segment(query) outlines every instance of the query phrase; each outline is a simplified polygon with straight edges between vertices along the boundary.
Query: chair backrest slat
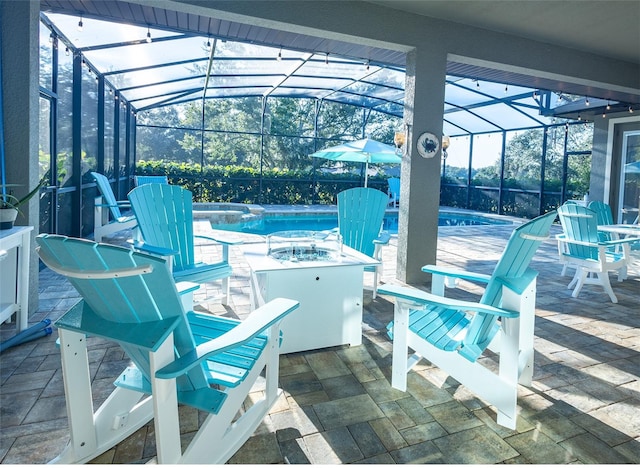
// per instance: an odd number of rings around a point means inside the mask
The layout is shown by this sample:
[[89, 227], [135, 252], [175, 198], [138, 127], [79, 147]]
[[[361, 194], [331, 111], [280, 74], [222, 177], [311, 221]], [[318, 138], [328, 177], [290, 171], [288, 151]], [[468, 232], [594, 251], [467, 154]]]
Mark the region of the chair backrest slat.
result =
[[375, 247], [373, 242], [380, 233], [389, 196], [380, 191], [369, 188], [360, 187], [346, 190], [341, 192], [337, 195], [338, 215], [338, 221], [339, 231], [343, 239], [344, 244], [369, 256], [373, 256]]
[[179, 186], [166, 184], [145, 184], [133, 189], [128, 196], [133, 211], [137, 219], [142, 236], [144, 241], [155, 246], [172, 249], [180, 253], [174, 256], [174, 269], [178, 270], [187, 268], [195, 263], [192, 198], [191, 192]]

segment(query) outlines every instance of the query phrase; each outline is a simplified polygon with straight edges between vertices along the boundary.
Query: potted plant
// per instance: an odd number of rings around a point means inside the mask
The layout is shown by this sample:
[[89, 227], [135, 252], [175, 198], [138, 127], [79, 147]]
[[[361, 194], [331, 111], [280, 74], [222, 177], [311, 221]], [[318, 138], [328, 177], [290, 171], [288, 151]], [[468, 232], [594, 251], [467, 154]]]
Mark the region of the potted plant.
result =
[[2, 193], [0, 196], [0, 230], [11, 229], [13, 226], [18, 214], [20, 206], [27, 202], [40, 191], [41, 187], [46, 183], [47, 179], [45, 175], [40, 181], [36, 187], [23, 197], [19, 198], [10, 193], [6, 193], [5, 187], [14, 187], [18, 185], [12, 184], [1, 185]]

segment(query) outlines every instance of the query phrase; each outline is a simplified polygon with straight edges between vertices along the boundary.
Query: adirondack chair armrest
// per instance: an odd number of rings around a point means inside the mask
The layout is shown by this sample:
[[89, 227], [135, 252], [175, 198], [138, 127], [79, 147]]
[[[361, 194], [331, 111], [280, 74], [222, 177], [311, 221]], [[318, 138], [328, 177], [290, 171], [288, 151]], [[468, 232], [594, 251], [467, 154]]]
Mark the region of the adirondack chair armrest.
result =
[[165, 248], [157, 246], [137, 240], [133, 239], [129, 239], [127, 242], [131, 244], [134, 249], [147, 253], [160, 256], [171, 256], [178, 255], [180, 251]]
[[290, 299], [276, 298], [251, 313], [249, 317], [221, 336], [200, 345], [193, 351], [183, 356], [156, 372], [156, 378], [168, 379], [175, 378], [185, 373], [213, 355], [218, 354], [239, 346], [250, 341], [262, 332], [291, 312], [299, 307], [299, 302]]
[[195, 235], [194, 238], [200, 239], [211, 240], [221, 244], [229, 246], [230, 245], [239, 245], [244, 242], [238, 238], [224, 237], [216, 235], [215, 236], [211, 235]]
[[106, 207], [110, 208], [116, 206], [120, 208], [131, 208], [130, 202], [126, 201], [118, 201], [117, 200], [116, 205], [104, 203], [96, 203], [95, 206], [100, 207]]
[[180, 282], [176, 282], [176, 287], [179, 295], [183, 296], [182, 295], [193, 292], [199, 289], [200, 288], [200, 284], [192, 282], [186, 281], [178, 281]]
[[422, 267], [422, 271], [428, 273], [435, 275], [445, 276], [447, 277], [456, 278], [484, 283], [488, 283], [490, 279], [490, 275], [483, 274], [477, 273], [461, 270], [456, 270], [451, 268], [440, 266], [433, 265], [429, 264]]
[[500, 276], [496, 277], [496, 281], [517, 294], [521, 295], [526, 289], [531, 282], [538, 276], [538, 272], [532, 269], [528, 269], [521, 277], [517, 278], [511, 278]]
[[509, 318], [513, 318], [518, 317], [519, 312], [499, 308], [477, 303], [446, 298], [413, 288], [390, 284], [385, 284], [378, 288], [378, 293], [393, 296], [402, 301], [406, 301], [419, 305], [435, 305], [450, 309], [473, 312], [479, 312]]
[[377, 244], [386, 245], [389, 243], [391, 236], [389, 232], [385, 231], [381, 231], [378, 237], [379, 238], [374, 239], [374, 244]]
[[99, 316], [86, 304], [84, 300], [81, 300], [54, 324], [59, 328], [85, 333], [87, 335], [96, 336], [143, 347], [151, 351], [156, 351], [173, 331], [183, 318], [179, 316], [151, 322], [131, 323], [116, 322], [107, 320]]
[[612, 246], [624, 244], [632, 244], [638, 241], [640, 239], [636, 237], [626, 237], [628, 238], [618, 239], [614, 239], [606, 241], [603, 241], [599, 242], [599, 245], [610, 246]]

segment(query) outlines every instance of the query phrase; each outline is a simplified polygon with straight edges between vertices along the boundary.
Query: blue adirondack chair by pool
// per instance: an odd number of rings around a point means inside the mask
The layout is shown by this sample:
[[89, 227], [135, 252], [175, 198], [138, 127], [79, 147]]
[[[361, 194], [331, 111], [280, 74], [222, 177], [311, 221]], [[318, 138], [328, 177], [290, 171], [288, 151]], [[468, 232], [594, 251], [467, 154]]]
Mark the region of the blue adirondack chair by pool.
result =
[[359, 187], [340, 192], [337, 196], [338, 218], [338, 229], [344, 244], [381, 262], [378, 266], [365, 267], [365, 271], [373, 272], [373, 298], [376, 298], [378, 283], [378, 276], [382, 274], [382, 246], [389, 244], [390, 234], [382, 229], [383, 221], [388, 200], [387, 195], [380, 191], [370, 188]]
[[637, 241], [632, 238], [622, 239], [602, 240], [598, 227], [598, 218], [597, 213], [583, 206], [565, 204], [558, 208], [558, 213], [564, 233], [556, 236], [559, 246], [561, 261], [569, 262], [576, 267], [576, 273], [567, 288], [573, 290], [572, 297], [577, 298], [584, 284], [597, 284], [602, 286], [609, 296], [613, 303], [617, 303], [617, 298], [612, 289], [609, 278], [609, 271], [618, 271], [618, 281], [622, 281], [626, 276], [626, 270], [630, 260], [630, 245]]
[[140, 176], [136, 175], [134, 178], [136, 187], [138, 186], [150, 183], [156, 183], [169, 184], [168, 177], [167, 175], [161, 176]]
[[[95, 199], [94, 218], [94, 241], [101, 242], [103, 237], [126, 229], [130, 229], [136, 227], [137, 223], [134, 215], [123, 216], [120, 208], [130, 208], [129, 201], [117, 201], [107, 177], [97, 172], [90, 172], [93, 178], [101, 195]], [[111, 219], [108, 218], [111, 213]]]
[[[44, 233], [36, 238], [39, 256], [49, 268], [66, 277], [82, 296], [81, 300], [56, 322], [59, 331], [63, 378], [71, 442], [53, 462], [66, 464], [88, 462], [134, 433], [153, 418], [158, 463], [225, 463], [255, 430], [281, 393], [278, 387], [279, 324], [284, 317], [298, 307], [298, 302], [286, 299], [275, 299], [254, 312], [244, 321], [184, 310], [176, 287], [163, 258], [133, 251], [122, 247]], [[114, 341], [122, 347], [131, 363], [115, 382], [115, 390], [94, 413], [87, 349], [94, 337]], [[179, 405], [189, 406], [206, 413], [206, 418], [188, 443], [181, 439]], [[266, 380], [254, 387], [259, 377]]]
[[[378, 293], [395, 297], [394, 319], [388, 327], [393, 343], [392, 372], [392, 387], [407, 391], [407, 374], [423, 357], [441, 369], [478, 396], [496, 408], [498, 424], [514, 429], [516, 425], [518, 384], [531, 385], [534, 353], [533, 347], [537, 272], [529, 269], [530, 262], [541, 242], [548, 238], [550, 228], [556, 217], [555, 210], [515, 228], [491, 276], [430, 265], [423, 266], [422, 270], [432, 274], [432, 293], [397, 285], [382, 285]], [[478, 303], [444, 298], [444, 285], [453, 285], [457, 279], [486, 283], [485, 291]], [[482, 364], [479, 358], [487, 348], [499, 354], [499, 369], [497, 373]], [[416, 352], [407, 358], [410, 348]]]
[[394, 207], [398, 207], [400, 198], [400, 178], [387, 178], [388, 186], [389, 203]]
[[[229, 281], [232, 271], [229, 261], [229, 246], [242, 243], [239, 239], [224, 238], [217, 236], [194, 236], [192, 193], [179, 186], [156, 183], [151, 183], [134, 188], [128, 196], [140, 230], [142, 242], [134, 242], [134, 247], [147, 252], [172, 257], [171, 270], [176, 281], [188, 281], [201, 284], [221, 280], [222, 284], [221, 300], [223, 304], [227, 304], [230, 290]], [[195, 260], [195, 238], [220, 243], [221, 251], [218, 261], [210, 263]]]

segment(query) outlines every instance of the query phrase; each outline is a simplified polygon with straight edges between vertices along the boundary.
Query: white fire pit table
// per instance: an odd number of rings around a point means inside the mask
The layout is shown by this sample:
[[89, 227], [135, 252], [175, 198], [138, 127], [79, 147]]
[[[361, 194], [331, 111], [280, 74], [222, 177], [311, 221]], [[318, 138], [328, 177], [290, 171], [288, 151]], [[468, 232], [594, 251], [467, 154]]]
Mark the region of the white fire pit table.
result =
[[280, 354], [297, 352], [341, 345], [360, 345], [362, 340], [363, 292], [364, 266], [379, 265], [378, 261], [342, 244], [337, 234], [317, 231], [284, 231], [268, 236], [266, 243], [243, 244], [245, 257], [251, 269], [252, 283], [251, 298], [254, 308], [277, 297], [291, 298], [300, 302], [300, 308], [286, 317], [281, 324], [282, 336]]

